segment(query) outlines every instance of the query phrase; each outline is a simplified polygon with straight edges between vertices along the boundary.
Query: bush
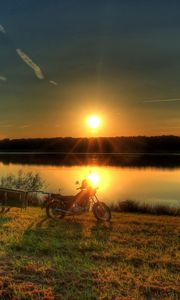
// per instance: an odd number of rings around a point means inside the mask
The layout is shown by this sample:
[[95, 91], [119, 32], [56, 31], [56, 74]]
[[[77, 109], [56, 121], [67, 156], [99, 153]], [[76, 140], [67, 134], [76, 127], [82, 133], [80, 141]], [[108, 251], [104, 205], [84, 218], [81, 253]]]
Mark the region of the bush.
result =
[[133, 212], [137, 212], [139, 210], [139, 206], [138, 203], [132, 200], [125, 200], [127, 201], [123, 201], [119, 203], [119, 207], [121, 211], [122, 210], [124, 212], [129, 212], [129, 211]]
[[126, 212], [139, 213], [148, 214], [163, 215], [167, 215], [180, 216], [180, 208], [168, 207], [170, 206], [162, 205], [154, 205], [154, 206], [146, 204], [141, 204], [136, 201], [132, 200], [126, 200], [121, 202], [120, 202], [116, 205], [113, 204], [111, 207], [111, 210], [117, 212]]
[[21, 170], [19, 170], [17, 174], [18, 175], [10, 174], [9, 174], [0, 178], [0, 187], [3, 188], [19, 189], [26, 190], [30, 190], [34, 191], [39, 190], [45, 187], [45, 181], [43, 180], [42, 179], [38, 173], [28, 172], [26, 173]]

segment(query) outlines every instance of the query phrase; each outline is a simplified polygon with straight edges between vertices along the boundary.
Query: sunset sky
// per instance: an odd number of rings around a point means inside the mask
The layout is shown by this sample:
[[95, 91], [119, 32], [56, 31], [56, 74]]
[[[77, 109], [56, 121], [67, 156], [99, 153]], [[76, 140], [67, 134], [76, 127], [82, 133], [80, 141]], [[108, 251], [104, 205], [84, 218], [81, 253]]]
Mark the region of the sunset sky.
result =
[[[76, 136], [109, 136], [150, 135], [173, 134], [180, 135], [180, 1], [154, 0], [150, 1], [118, 0], [87, 0], [32, 0], [26, 1], [18, 0], [1, 1], [0, 14], [0, 138]], [[87, 127], [87, 117], [94, 114], [100, 116], [102, 124], [96, 131]]]

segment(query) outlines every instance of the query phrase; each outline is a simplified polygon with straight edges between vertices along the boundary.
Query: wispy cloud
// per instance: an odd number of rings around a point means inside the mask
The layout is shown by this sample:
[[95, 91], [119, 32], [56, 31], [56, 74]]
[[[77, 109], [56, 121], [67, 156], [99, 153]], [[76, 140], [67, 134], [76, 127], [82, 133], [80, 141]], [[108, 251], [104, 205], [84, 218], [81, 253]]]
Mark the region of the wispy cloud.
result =
[[25, 124], [21, 126], [18, 128], [23, 129], [28, 128], [32, 126], [31, 124]]
[[50, 80], [49, 83], [51, 83], [53, 85], [57, 86], [58, 84], [58, 83], [52, 80]]
[[20, 49], [19, 48], [17, 49], [16, 50], [17, 53], [23, 61], [30, 67], [34, 70], [34, 72], [38, 79], [42, 79], [40, 80], [44, 79], [44, 75], [39, 66], [33, 62], [31, 58], [25, 53]]
[[[17, 47], [16, 52], [21, 59], [23, 61], [33, 70], [37, 78], [41, 80], [45, 78], [45, 74], [44, 76], [43, 72], [39, 66], [24, 52], [19, 48], [18, 49]], [[1, 23], [0, 26], [0, 33], [5, 34], [6, 34], [6, 31], [3, 25]], [[56, 81], [52, 80], [46, 79], [50, 81], [49, 82], [49, 83], [55, 86], [59, 85], [58, 84]], [[4, 76], [0, 75], [0, 81], [7, 81], [7, 78]]]
[[6, 31], [4, 27], [0, 24], [0, 32], [4, 34], [6, 34]]
[[1, 125], [0, 126], [2, 128], [9, 128], [14, 126], [11, 124], [3, 124]]
[[180, 129], [180, 126], [167, 126], [169, 125], [159, 126], [157, 125], [156, 127], [152, 127], [149, 129], [156, 130], [167, 130], [170, 129], [168, 130], [175, 129]]
[[0, 80], [3, 81], [7, 81], [7, 78], [4, 76], [0, 75]]
[[180, 98], [170, 98], [168, 99], [156, 99], [144, 100], [143, 103], [152, 103], [167, 102], [176, 102], [180, 101]]

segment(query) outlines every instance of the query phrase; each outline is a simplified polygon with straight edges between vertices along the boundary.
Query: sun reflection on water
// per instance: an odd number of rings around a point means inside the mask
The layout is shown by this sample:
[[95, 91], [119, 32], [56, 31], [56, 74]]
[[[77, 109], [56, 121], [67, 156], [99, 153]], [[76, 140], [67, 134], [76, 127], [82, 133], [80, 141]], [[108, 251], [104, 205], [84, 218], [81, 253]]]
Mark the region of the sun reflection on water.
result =
[[88, 179], [91, 183], [93, 187], [98, 187], [102, 192], [102, 190], [104, 191], [108, 189], [110, 183], [110, 179], [108, 175], [109, 173], [107, 172], [109, 171], [104, 168], [94, 167], [92, 168], [87, 166], [82, 168], [79, 174], [79, 177], [82, 179]]
[[89, 180], [91, 184], [95, 187], [99, 184], [100, 180], [100, 178], [98, 174], [93, 172], [94, 173], [90, 173], [87, 179]]

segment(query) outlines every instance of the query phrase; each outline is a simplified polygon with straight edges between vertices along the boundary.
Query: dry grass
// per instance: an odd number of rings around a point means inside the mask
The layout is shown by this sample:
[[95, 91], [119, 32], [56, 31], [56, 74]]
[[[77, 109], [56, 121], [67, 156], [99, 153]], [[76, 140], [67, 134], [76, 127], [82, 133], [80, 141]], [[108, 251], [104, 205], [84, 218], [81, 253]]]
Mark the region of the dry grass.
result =
[[180, 299], [179, 260], [178, 245], [178, 238], [180, 221], [179, 217], [141, 215], [113, 213], [112, 223], [98, 223], [91, 214], [81, 216], [74, 219], [70, 218], [57, 222], [46, 219], [39, 208], [29, 209], [27, 211], [13, 210], [5, 216], [0, 216], [0, 299], [24, 300], [33, 299], [53, 300], [80, 299], [127, 300], [138, 299], [171, 299], [176, 300]]

